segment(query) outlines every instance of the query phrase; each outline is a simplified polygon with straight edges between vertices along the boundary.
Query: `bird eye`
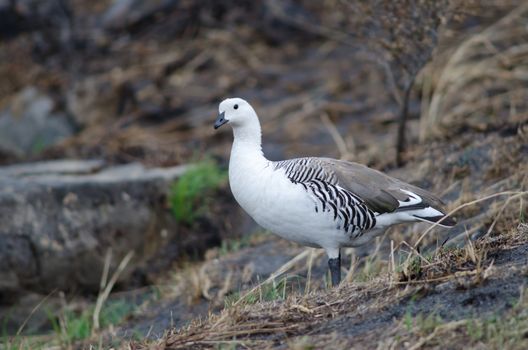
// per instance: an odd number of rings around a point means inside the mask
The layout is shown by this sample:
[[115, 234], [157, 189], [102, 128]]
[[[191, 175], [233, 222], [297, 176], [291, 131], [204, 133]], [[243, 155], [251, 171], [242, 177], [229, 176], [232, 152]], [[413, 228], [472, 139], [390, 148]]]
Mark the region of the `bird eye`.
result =
[[235, 104], [234, 107], [234, 109], [238, 109], [239, 105], [238, 107], [238, 104]]

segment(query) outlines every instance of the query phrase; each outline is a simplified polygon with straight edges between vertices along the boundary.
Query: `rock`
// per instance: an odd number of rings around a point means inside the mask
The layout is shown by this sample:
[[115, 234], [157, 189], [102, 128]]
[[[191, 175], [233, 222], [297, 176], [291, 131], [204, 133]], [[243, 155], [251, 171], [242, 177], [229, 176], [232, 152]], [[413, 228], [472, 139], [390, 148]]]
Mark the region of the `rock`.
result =
[[152, 1], [138, 0], [116, 0], [106, 11], [102, 17], [102, 23], [104, 28], [109, 29], [122, 29], [133, 25], [153, 16], [157, 13], [161, 13], [170, 10], [180, 2], [176, 0], [156, 0]]
[[9, 107], [0, 112], [0, 150], [8, 153], [12, 153], [20, 157], [32, 155], [38, 153], [46, 147], [54, 144], [74, 133], [74, 127], [65, 113], [54, 111], [55, 107], [55, 103], [50, 97], [43, 94], [33, 87], [29, 87], [21, 91], [13, 100]]
[[[66, 290], [79, 289], [93, 291], [98, 291], [107, 250], [112, 249], [111, 272], [128, 252], [134, 251], [136, 255], [123, 275], [124, 279], [134, 270], [142, 266], [178, 235], [176, 223], [167, 207], [165, 197], [169, 185], [185, 171], [185, 166], [165, 168], [148, 169], [137, 163], [108, 167], [101, 161], [85, 161], [61, 160], [0, 167], [0, 262], [0, 295], [9, 295], [22, 290], [47, 293], [53, 290]], [[183, 245], [184, 239], [178, 239], [178, 244]]]
[[48, 30], [52, 27], [57, 27], [64, 28], [69, 25], [69, 20], [70, 8], [66, 1], [48, 0], [0, 0], [0, 39], [11, 39], [24, 32], [38, 30], [36, 29]]
[[17, 14], [16, 10], [9, 0], [0, 0], [0, 39], [9, 39], [15, 36], [24, 29], [24, 25]]

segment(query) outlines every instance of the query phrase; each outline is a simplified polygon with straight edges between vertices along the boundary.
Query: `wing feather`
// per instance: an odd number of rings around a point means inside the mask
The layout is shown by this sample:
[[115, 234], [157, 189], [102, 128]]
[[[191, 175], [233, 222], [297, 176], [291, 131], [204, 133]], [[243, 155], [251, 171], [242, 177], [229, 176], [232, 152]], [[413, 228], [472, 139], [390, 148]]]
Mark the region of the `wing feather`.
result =
[[[411, 200], [410, 195], [402, 190], [408, 191], [418, 195], [422, 199], [421, 203], [412, 206], [413, 210], [430, 206], [434, 208], [440, 208], [444, 205], [439, 198], [427, 191], [387, 175], [381, 172], [356, 163], [328, 158], [298, 158], [275, 163], [277, 167], [283, 167], [294, 169], [298, 174], [303, 173], [302, 180], [309, 181], [317, 178], [324, 181], [337, 181], [337, 185], [349, 191], [358, 197], [372, 210], [380, 214], [392, 212], [405, 207], [401, 206], [401, 202], [406, 202]], [[289, 167], [292, 161], [296, 163], [293, 167]], [[297, 175], [297, 179], [302, 178]]]

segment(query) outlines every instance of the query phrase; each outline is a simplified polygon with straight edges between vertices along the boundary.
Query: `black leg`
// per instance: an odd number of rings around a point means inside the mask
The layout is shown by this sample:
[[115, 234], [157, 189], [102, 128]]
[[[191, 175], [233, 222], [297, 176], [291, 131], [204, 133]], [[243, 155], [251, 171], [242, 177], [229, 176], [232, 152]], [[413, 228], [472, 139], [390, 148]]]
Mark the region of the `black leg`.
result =
[[332, 258], [328, 260], [328, 263], [331, 274], [332, 285], [333, 287], [338, 286], [341, 280], [341, 264], [340, 255], [336, 258]]

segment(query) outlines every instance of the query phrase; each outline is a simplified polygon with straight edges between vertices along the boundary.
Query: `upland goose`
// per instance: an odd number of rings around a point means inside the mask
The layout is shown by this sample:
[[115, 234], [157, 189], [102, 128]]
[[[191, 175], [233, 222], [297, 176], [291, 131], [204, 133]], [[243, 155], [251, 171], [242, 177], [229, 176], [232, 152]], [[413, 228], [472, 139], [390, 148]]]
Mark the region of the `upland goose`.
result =
[[341, 277], [340, 248], [363, 245], [384, 232], [389, 226], [400, 223], [422, 221], [433, 223], [437, 222], [446, 227], [454, 225], [454, 221], [443, 213], [441, 200], [429, 192], [362, 165], [355, 163], [327, 158], [306, 157], [281, 161], [270, 161], [263, 154], [261, 144], [261, 128], [257, 114], [249, 103], [239, 98], [229, 98], [220, 103], [218, 116], [214, 125], [215, 130], [226, 124], [231, 125], [234, 135], [229, 164], [229, 181], [231, 190], [237, 202], [258, 224], [282, 237], [307, 246], [322, 248], [326, 251], [333, 286], [339, 285]]

